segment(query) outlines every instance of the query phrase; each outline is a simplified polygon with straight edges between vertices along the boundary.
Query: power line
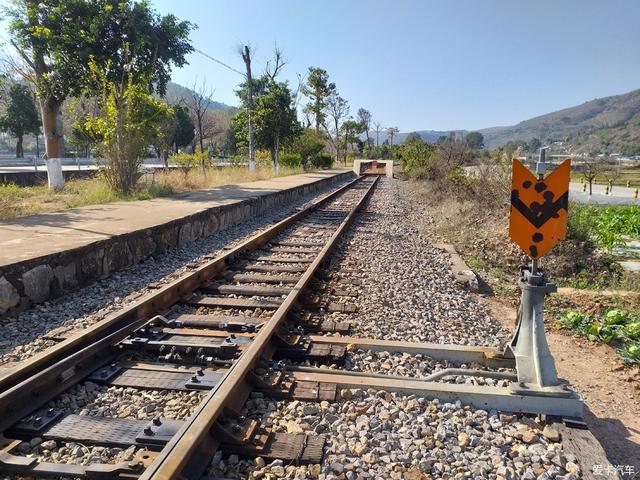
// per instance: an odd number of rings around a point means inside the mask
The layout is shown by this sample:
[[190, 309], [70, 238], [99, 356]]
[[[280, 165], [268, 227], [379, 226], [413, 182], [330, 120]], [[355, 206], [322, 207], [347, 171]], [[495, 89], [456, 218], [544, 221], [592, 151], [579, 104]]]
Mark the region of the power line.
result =
[[194, 48], [194, 50], [209, 59], [221, 65], [230, 70], [243, 76], [247, 76], [242, 72], [217, 59], [211, 56], [197, 48]]

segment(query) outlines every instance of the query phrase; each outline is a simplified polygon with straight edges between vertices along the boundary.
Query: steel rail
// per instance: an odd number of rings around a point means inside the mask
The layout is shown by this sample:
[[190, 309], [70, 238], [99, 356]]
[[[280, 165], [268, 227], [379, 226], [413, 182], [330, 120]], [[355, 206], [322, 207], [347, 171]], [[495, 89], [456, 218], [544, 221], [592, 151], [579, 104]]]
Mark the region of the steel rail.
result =
[[[361, 181], [363, 177], [359, 177], [316, 200], [311, 204], [240, 244], [157, 291], [146, 295], [131, 305], [110, 315], [92, 327], [74, 336], [11, 370], [0, 379], [0, 425], [5, 427], [18, 421], [26, 410], [33, 410], [45, 404], [58, 393], [73, 385], [81, 376], [87, 374], [85, 370], [98, 367], [97, 362], [107, 362], [105, 355], [101, 353], [107, 345], [105, 339], [113, 339], [112, 344], [124, 338], [127, 332], [139, 327], [155, 315], [159, 314], [221, 272], [235, 259], [245, 253], [259, 248], [295, 222], [311, 213]], [[57, 378], [61, 379], [52, 386], [52, 382]]]
[[[181, 298], [197, 289], [201, 284], [223, 270], [230, 262], [243, 253], [258, 248], [299, 219], [310, 213], [360, 181], [363, 177], [358, 177], [316, 200], [310, 205], [277, 223], [203, 265], [153, 292], [144, 295], [133, 303], [108, 315], [94, 325], [50, 348], [22, 362], [15, 367], [0, 374], [0, 392], [4, 392], [80, 350], [134, 322], [162, 311], [172, 305]], [[0, 393], [0, 405], [2, 397]]]
[[[245, 378], [255, 364], [261, 357], [270, 344], [271, 339], [321, 264], [336, 245], [339, 239], [352, 222], [356, 214], [369, 198], [377, 181], [377, 177], [327, 242], [292, 290], [271, 318], [262, 328], [247, 349], [228, 371], [214, 389], [212, 389], [187, 422], [175, 435], [139, 478], [143, 480], [171, 480], [179, 478], [186, 478], [182, 474], [186, 467], [189, 471], [189, 477], [199, 474], [197, 466], [190, 462], [196, 450], [201, 449], [203, 444], [208, 444], [211, 450], [217, 448], [217, 441], [211, 434], [211, 430], [217, 418], [230, 406], [237, 408], [243, 403], [241, 396], [248, 397], [251, 388], [245, 383]], [[206, 466], [206, 461], [201, 458], [196, 459], [203, 471]]]

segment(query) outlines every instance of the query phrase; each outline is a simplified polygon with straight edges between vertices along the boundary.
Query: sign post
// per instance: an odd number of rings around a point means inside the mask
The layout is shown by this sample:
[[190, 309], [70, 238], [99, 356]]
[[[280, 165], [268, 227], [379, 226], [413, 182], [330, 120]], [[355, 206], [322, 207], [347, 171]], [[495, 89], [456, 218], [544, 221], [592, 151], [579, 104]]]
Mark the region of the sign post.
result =
[[566, 236], [570, 160], [566, 160], [546, 177], [545, 149], [540, 149], [539, 159], [536, 166], [537, 179], [519, 160], [513, 160], [511, 207], [509, 235], [525, 252], [531, 259], [530, 265], [522, 268], [519, 283], [522, 293], [518, 314], [518, 324], [513, 338], [508, 348], [516, 359], [518, 382], [511, 385], [511, 390], [515, 393], [534, 392], [545, 395], [567, 397], [573, 394], [558, 382], [555, 365], [548, 346], [544, 330], [544, 298], [547, 293], [558, 291], [556, 285], [547, 281], [543, 272], [539, 267], [539, 259]]

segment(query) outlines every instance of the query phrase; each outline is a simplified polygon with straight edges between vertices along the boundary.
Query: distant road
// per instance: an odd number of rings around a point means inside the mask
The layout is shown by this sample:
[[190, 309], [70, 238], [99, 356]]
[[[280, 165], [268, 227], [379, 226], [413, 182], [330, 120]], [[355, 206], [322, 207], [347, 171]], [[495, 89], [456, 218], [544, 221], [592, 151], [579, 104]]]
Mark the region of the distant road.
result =
[[596, 184], [592, 186], [593, 195], [589, 196], [588, 192], [589, 188], [587, 184], [587, 192], [583, 192], [583, 187], [581, 183], [577, 182], [570, 182], [570, 200], [577, 201], [583, 203], [607, 204], [612, 205], [626, 205], [635, 204], [640, 205], [640, 199], [634, 199], [634, 188], [630, 188], [621, 186], [614, 186], [610, 194], [605, 196], [605, 185], [600, 184]]
[[[38, 159], [36, 167], [33, 158], [15, 159], [17, 158], [0, 158], [0, 174], [31, 172], [46, 172], [46, 167], [43, 159]], [[62, 167], [63, 171], [90, 171], [99, 169], [95, 159], [89, 159], [85, 158], [81, 159], [69, 158], [62, 159]], [[157, 158], [148, 158], [143, 160], [143, 167], [151, 169], [164, 168], [164, 164]], [[212, 159], [211, 165], [221, 167], [237, 165], [245, 165], [242, 163], [231, 163], [222, 158]], [[169, 168], [175, 168], [175, 165], [170, 164]]]
[[[42, 165], [38, 165], [37, 169], [33, 166], [10, 166], [0, 167], [0, 174], [9, 173], [36, 172], [47, 172], [46, 166]], [[98, 170], [98, 167], [94, 165], [62, 165], [62, 171], [87, 171]], [[146, 164], [145, 162], [144, 167], [147, 168], [162, 168], [165, 166], [159, 163], [157, 164]]]

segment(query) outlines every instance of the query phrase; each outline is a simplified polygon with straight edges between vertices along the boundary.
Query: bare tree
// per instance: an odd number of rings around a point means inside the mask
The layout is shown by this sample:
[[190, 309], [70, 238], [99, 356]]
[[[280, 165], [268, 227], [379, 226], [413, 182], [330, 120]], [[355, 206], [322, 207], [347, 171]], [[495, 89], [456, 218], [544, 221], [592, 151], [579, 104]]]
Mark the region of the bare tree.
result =
[[380, 146], [379, 145], [379, 133], [381, 132], [382, 128], [382, 126], [380, 122], [379, 121], [375, 121], [373, 125], [374, 125], [374, 130], [376, 134], [376, 147]]
[[251, 66], [251, 51], [250, 46], [246, 45], [240, 48], [240, 54], [245, 64], [246, 70], [247, 94], [247, 112], [248, 120], [249, 142], [249, 170], [254, 171], [256, 168], [255, 153], [255, 136], [252, 122], [253, 102], [253, 84]]
[[[214, 90], [208, 90], [205, 79], [199, 86], [196, 78], [190, 90], [190, 96], [186, 101], [194, 124], [196, 128], [196, 134], [200, 148], [200, 153], [204, 154], [204, 139], [208, 136], [207, 127], [208, 111], [212, 103]], [[203, 175], [206, 175], [206, 158], [202, 154], [201, 164]]]
[[435, 169], [439, 171], [438, 175], [444, 175], [454, 171], [465, 164], [469, 164], [473, 157], [473, 151], [466, 144], [461, 136], [455, 135], [451, 135], [448, 139], [442, 142], [438, 145], [439, 161]]
[[371, 112], [363, 108], [360, 108], [357, 113], [357, 120], [362, 124], [362, 128], [365, 132], [366, 136], [366, 144], [368, 148], [371, 146], [370, 141], [370, 137], [369, 133], [371, 129]]
[[[326, 99], [325, 113], [333, 122], [332, 128], [334, 137], [332, 137], [332, 133], [325, 123], [323, 126], [327, 132], [330, 140], [334, 147], [336, 152], [336, 163], [339, 163], [340, 151], [340, 133], [341, 121], [348, 116], [350, 109], [347, 101], [338, 94], [335, 89]], [[345, 156], [345, 165], [346, 163], [346, 154]]]
[[602, 170], [605, 175], [609, 188], [609, 193], [611, 193], [616, 180], [621, 176], [621, 170], [620, 161], [615, 165], [608, 165]]
[[286, 59], [284, 58], [283, 51], [276, 46], [274, 48], [274, 56], [273, 61], [267, 61], [265, 68], [265, 74], [270, 82], [274, 82], [277, 76], [287, 63]]
[[593, 183], [601, 172], [601, 166], [596, 159], [592, 158], [588, 158], [583, 161], [583, 167], [582, 174], [589, 186], [589, 195], [592, 195], [592, 185]]

